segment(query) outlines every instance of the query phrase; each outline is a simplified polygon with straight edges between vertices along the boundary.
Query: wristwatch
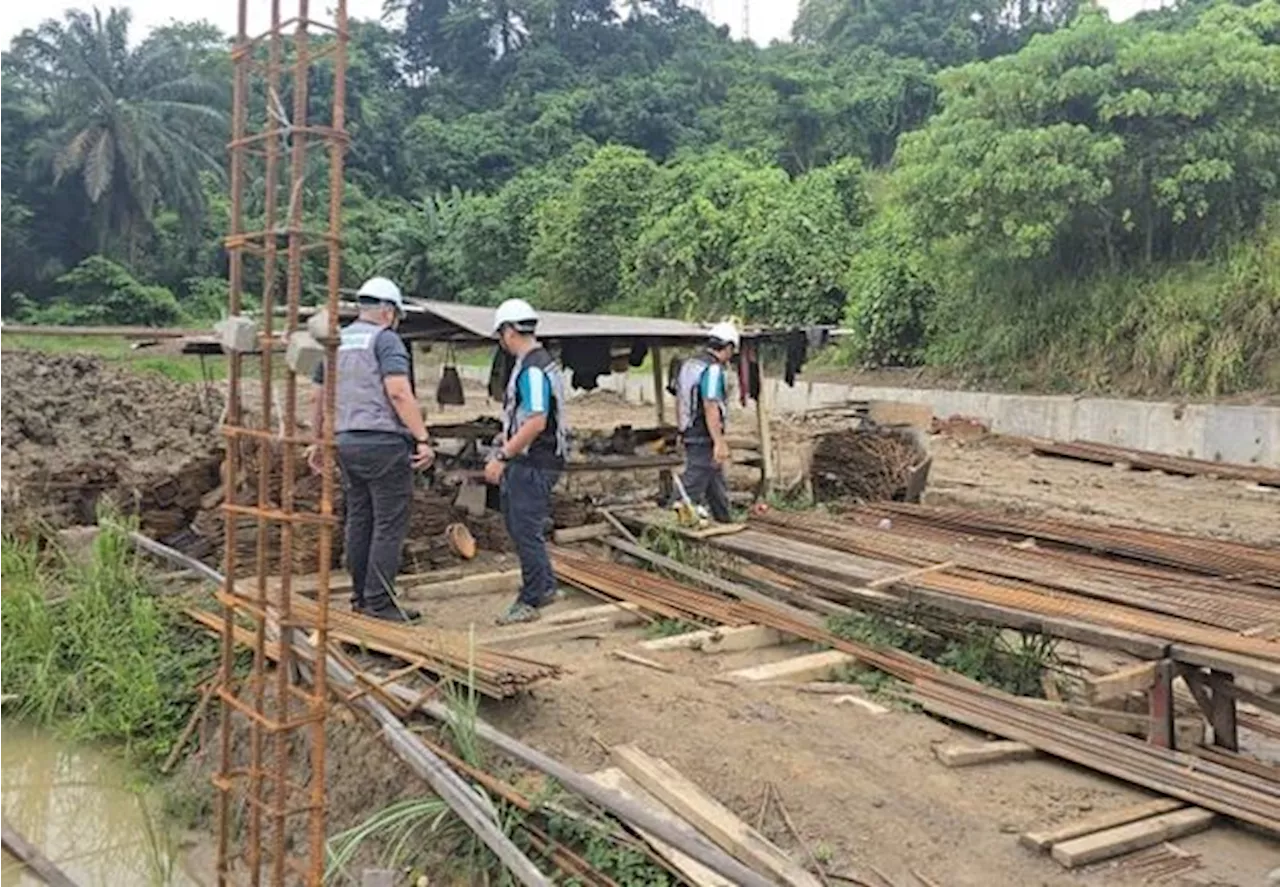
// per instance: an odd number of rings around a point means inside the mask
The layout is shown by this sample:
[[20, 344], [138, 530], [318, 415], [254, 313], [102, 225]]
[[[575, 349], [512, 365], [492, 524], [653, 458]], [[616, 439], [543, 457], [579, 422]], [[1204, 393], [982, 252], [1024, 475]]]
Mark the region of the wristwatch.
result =
[[429, 445], [430, 441], [428, 437], [423, 439], [415, 439], [415, 445], [420, 446], [425, 445]]
[[505, 451], [501, 448], [498, 448], [496, 452], [494, 457], [496, 461], [503, 462], [509, 461], [509, 457]]

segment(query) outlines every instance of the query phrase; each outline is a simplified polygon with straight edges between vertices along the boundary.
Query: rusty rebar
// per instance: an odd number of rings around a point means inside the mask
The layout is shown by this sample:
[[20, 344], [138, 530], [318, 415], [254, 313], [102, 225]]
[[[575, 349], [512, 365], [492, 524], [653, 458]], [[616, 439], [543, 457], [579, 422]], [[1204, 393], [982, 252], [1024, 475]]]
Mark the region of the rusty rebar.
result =
[[[247, 0], [239, 0], [234, 62], [233, 126], [229, 145], [232, 213], [225, 244], [229, 257], [229, 306], [231, 315], [241, 314], [246, 258], [260, 262], [262, 295], [259, 337], [260, 405], [251, 428], [244, 426], [242, 354], [231, 352], [226, 438], [224, 519], [226, 582], [220, 595], [223, 663], [219, 691], [222, 708], [220, 768], [214, 782], [218, 791], [218, 883], [227, 884], [235, 855], [230, 812], [234, 795], [247, 808], [242, 851], [250, 884], [284, 885], [288, 878], [319, 886], [324, 873], [326, 674], [323, 661], [315, 666], [313, 693], [294, 685], [293, 631], [315, 630], [322, 649], [327, 643], [333, 497], [334, 343], [326, 342], [325, 426], [316, 437], [326, 463], [319, 512], [300, 511], [295, 482], [299, 467], [298, 382], [292, 371], [286, 376], [281, 401], [276, 404], [274, 345], [299, 331], [303, 259], [315, 249], [326, 249], [330, 311], [335, 315], [341, 270], [340, 213], [342, 206], [347, 18], [345, 2], [339, 2], [335, 26], [310, 20], [309, 0], [299, 0], [297, 15], [283, 19], [280, 0], [271, 0], [268, 30], [252, 38], [247, 31]], [[328, 144], [328, 231], [307, 224], [304, 191], [311, 142]], [[316, 594], [319, 604], [306, 609], [299, 623], [293, 585], [296, 533], [319, 533]], [[307, 85], [312, 67], [323, 57], [334, 64], [334, 100], [330, 125], [309, 125]], [[238, 522], [254, 521], [254, 576], [238, 587], [234, 581]], [[250, 163], [262, 172], [262, 218], [245, 230], [246, 188]], [[248, 679], [237, 688], [230, 672], [236, 638], [251, 637], [252, 663]], [[307, 814], [307, 838], [299, 855], [289, 856], [288, 821], [293, 815]], [[248, 766], [233, 767], [232, 744], [234, 725], [245, 721], [249, 740]], [[281, 642], [268, 642], [268, 602], [279, 617]], [[332, 34], [332, 44], [311, 52], [310, 32], [313, 27]], [[287, 144], [289, 161], [284, 220], [281, 216], [281, 165]], [[251, 80], [262, 83], [263, 106], [250, 113]], [[310, 749], [299, 762], [293, 738], [306, 736]], [[267, 673], [272, 658], [277, 659], [272, 692], [268, 693]], [[281, 237], [287, 237], [281, 306]], [[310, 772], [305, 779], [289, 779], [301, 762]], [[295, 716], [290, 708], [295, 693], [305, 710]], [[284, 307], [282, 329], [275, 326], [276, 307]], [[286, 111], [281, 96], [292, 91], [292, 111]], [[249, 120], [261, 120], [256, 131], [249, 131]], [[235, 624], [238, 616], [248, 620], [249, 628]], [[280, 571], [278, 585], [273, 584], [271, 570]]]

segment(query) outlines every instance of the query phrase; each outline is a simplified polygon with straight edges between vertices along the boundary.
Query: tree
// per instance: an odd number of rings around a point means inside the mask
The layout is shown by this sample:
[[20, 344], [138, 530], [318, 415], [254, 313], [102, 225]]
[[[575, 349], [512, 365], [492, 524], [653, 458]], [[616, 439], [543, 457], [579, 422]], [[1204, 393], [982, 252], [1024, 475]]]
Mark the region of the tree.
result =
[[592, 311], [615, 300], [618, 296], [621, 258], [633, 238], [639, 233], [641, 219], [651, 200], [650, 188], [658, 171], [656, 166], [644, 153], [633, 148], [614, 146], [602, 148], [575, 174], [567, 191], [542, 203], [537, 209], [537, 230], [528, 264], [543, 276], [547, 306], [567, 310]]
[[181, 34], [171, 28], [131, 50], [127, 39], [129, 13], [115, 8], [107, 14], [69, 11], [64, 23], [50, 21], [17, 37], [7, 61], [12, 72], [29, 84], [28, 99], [38, 103], [49, 123], [34, 152], [38, 161], [50, 170], [55, 184], [72, 177], [79, 179], [101, 251], [134, 259], [161, 203], [169, 205], [185, 218], [198, 221], [204, 205], [198, 173], [222, 168], [210, 149], [225, 132], [227, 119], [217, 105], [226, 94], [181, 48]]

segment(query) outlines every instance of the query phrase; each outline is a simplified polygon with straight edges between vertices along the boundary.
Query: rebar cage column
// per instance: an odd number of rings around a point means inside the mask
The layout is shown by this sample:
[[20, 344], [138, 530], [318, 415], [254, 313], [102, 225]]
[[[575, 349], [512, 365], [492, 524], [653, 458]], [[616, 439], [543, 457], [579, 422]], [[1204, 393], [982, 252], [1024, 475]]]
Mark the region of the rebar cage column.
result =
[[[346, 137], [344, 114], [348, 26], [345, 0], [337, 0], [334, 22], [312, 20], [308, 0], [299, 0], [296, 16], [283, 20], [280, 0], [271, 0], [269, 28], [250, 37], [247, 0], [238, 0], [237, 29], [232, 55], [234, 76], [229, 178], [228, 309], [233, 316], [242, 314], [247, 281], [260, 278], [261, 300], [256, 408], [246, 402], [246, 354], [229, 352], [223, 504], [226, 584], [218, 596], [222, 607], [219, 767], [213, 781], [216, 793], [218, 883], [322, 884], [325, 859], [325, 729], [328, 701], [324, 655], [307, 662], [311, 689], [297, 681], [299, 658], [292, 644], [295, 630], [309, 633], [315, 650], [327, 650], [330, 570], [334, 516], [333, 426], [336, 359], [333, 337], [324, 340], [323, 429], [304, 437], [298, 427], [299, 388], [295, 374], [284, 367], [282, 387], [276, 384], [275, 352], [299, 329], [306, 254], [325, 250], [325, 295], [329, 318], [337, 318], [341, 269], [341, 214]], [[296, 536], [301, 526], [316, 534], [315, 618], [301, 621], [293, 607]], [[318, 509], [299, 508], [296, 491], [302, 445], [319, 444], [323, 466]], [[331, 69], [333, 94], [328, 125], [308, 122], [308, 85], [321, 65]], [[240, 526], [253, 529], [252, 575], [238, 578]], [[234, 673], [236, 643], [249, 644], [253, 655], [247, 678]], [[306, 817], [305, 832], [297, 833], [291, 821]], [[283, 158], [288, 157], [287, 182], [281, 183]], [[328, 191], [313, 198], [307, 183]], [[279, 263], [282, 240], [285, 247], [283, 275]], [[308, 226], [308, 215], [325, 223]]]

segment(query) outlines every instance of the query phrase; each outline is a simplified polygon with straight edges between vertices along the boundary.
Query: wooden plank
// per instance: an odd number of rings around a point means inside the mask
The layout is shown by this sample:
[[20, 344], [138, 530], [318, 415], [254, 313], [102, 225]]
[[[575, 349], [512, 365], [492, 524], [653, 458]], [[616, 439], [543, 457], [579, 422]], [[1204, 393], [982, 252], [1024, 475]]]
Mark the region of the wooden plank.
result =
[[698, 650], [707, 653], [737, 652], [773, 646], [783, 643], [787, 637], [775, 629], [758, 625], [747, 625], [734, 627], [722, 627], [695, 631], [673, 636], [646, 641], [639, 646], [650, 651], [662, 651], [678, 649]]
[[[655, 836], [641, 829], [635, 829], [641, 838], [652, 847], [655, 852], [673, 866], [694, 887], [735, 887], [732, 883]], [[654, 815], [675, 823], [679, 822], [678, 818], [646, 792], [632, 779], [616, 767], [610, 767], [592, 774], [588, 777], [608, 788], [613, 789], [648, 807]]]
[[553, 534], [553, 541], [557, 544], [571, 544], [603, 538], [613, 533], [614, 529], [608, 522], [598, 522], [575, 527], [564, 528], [555, 530]]
[[625, 625], [636, 624], [644, 620], [640, 607], [635, 604], [624, 602], [593, 605], [547, 613], [540, 620], [540, 625], [559, 624], [588, 621], [608, 617], [614, 618], [616, 625]]
[[730, 672], [727, 676], [732, 679], [755, 682], [781, 680], [802, 682], [829, 678], [837, 668], [854, 664], [857, 660], [851, 655], [837, 650], [830, 650], [786, 659], [781, 661]]
[[1184, 802], [1169, 798], [1158, 798], [1109, 811], [1100, 812], [1059, 826], [1025, 833], [1020, 836], [1020, 843], [1029, 848], [1046, 853], [1053, 845], [1086, 835], [1182, 809], [1187, 806]]
[[757, 428], [760, 441], [760, 466], [761, 478], [757, 496], [762, 500], [770, 495], [775, 477], [775, 469], [776, 465], [770, 419], [772, 411], [772, 398], [773, 390], [768, 379], [764, 377], [764, 361], [762, 355], [757, 354], [761, 379], [760, 391], [756, 401], [756, 414]]
[[1213, 730], [1213, 744], [1233, 752], [1239, 750], [1236, 711], [1236, 700], [1230, 691], [1234, 685], [1233, 675], [1211, 669], [1208, 681], [1212, 694], [1213, 708], [1210, 719]]
[[555, 643], [568, 640], [595, 637], [608, 633], [616, 627], [615, 618], [607, 616], [591, 620], [569, 622], [544, 626], [540, 625], [505, 634], [494, 634], [483, 637], [479, 642], [487, 649], [509, 650]]
[[1176, 661], [1229, 673], [1239, 677], [1245, 676], [1280, 687], [1280, 662], [1263, 661], [1253, 657], [1192, 645], [1175, 643], [1170, 647], [1169, 656]]
[[426, 581], [421, 583], [412, 575], [401, 577], [396, 581], [402, 589], [412, 590], [413, 600], [425, 601], [462, 596], [474, 596], [518, 591], [521, 581], [521, 573], [518, 567], [510, 569], [465, 576], [459, 579], [441, 582]]
[[611, 751], [613, 762], [632, 779], [735, 858], [759, 871], [766, 872], [793, 887], [820, 887], [820, 882], [754, 829], [663, 760], [651, 757], [635, 746], [615, 746]]
[[1155, 678], [1154, 683], [1148, 695], [1149, 703], [1150, 726], [1148, 733], [1148, 742], [1164, 748], [1176, 748], [1175, 719], [1172, 681], [1176, 670], [1175, 663], [1168, 658], [1155, 663]]
[[1054, 845], [1051, 851], [1053, 858], [1066, 868], [1074, 868], [1114, 857], [1205, 830], [1214, 822], [1215, 814], [1203, 809], [1194, 807], [1164, 814], [1097, 832]]
[[1086, 678], [1084, 682], [1086, 699], [1091, 703], [1124, 697], [1133, 692], [1145, 692], [1154, 685], [1156, 676], [1156, 665], [1153, 661], [1135, 664], [1097, 678]]
[[2, 822], [2, 840], [3, 848], [24, 864], [25, 867], [51, 887], [76, 887], [76, 883], [22, 835], [5, 818]]
[[980, 764], [1024, 760], [1035, 756], [1038, 752], [1033, 747], [1017, 741], [1000, 740], [977, 744], [965, 743], [955, 743], [934, 747], [934, 753], [938, 760], [946, 766], [951, 768], [964, 767]]

